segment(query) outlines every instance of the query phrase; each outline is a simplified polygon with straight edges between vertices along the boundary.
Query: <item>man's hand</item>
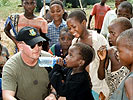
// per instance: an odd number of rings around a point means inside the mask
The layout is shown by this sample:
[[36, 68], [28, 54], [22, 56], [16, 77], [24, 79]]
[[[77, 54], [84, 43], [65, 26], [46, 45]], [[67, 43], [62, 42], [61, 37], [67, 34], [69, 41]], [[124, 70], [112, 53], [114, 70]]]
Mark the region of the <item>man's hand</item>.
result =
[[54, 94], [51, 94], [44, 99], [45, 100], [56, 100], [56, 98]]

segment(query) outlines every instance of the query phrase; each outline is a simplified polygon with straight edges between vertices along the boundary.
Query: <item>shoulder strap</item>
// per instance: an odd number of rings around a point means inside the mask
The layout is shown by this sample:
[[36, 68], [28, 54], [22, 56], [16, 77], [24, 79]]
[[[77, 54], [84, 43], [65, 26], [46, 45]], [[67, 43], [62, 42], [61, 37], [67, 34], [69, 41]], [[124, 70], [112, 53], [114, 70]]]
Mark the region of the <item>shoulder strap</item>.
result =
[[14, 15], [13, 14], [9, 16], [8, 17], [5, 23], [5, 27], [8, 23], [10, 23], [15, 36], [16, 38], [18, 30], [18, 25], [19, 15], [18, 14]]

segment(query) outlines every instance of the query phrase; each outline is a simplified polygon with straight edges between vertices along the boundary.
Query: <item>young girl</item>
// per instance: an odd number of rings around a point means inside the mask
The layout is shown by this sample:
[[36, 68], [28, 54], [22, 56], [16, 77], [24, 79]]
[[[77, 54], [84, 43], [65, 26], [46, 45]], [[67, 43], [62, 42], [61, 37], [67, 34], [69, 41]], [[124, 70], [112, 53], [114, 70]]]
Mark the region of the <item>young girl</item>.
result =
[[[76, 43], [77, 42], [81, 42], [91, 46], [94, 48], [95, 52], [97, 52], [97, 50], [103, 45], [107, 45], [108, 47], [108, 43], [104, 37], [100, 34], [99, 34], [95, 31], [93, 31], [87, 30], [86, 26], [87, 20], [86, 16], [84, 12], [80, 10], [76, 10], [72, 12], [71, 12], [68, 17], [67, 22], [68, 27], [69, 31], [69, 32], [75, 36], [74, 41], [73, 39], [72, 44]], [[102, 81], [98, 79], [97, 74], [98, 67], [99, 65], [99, 61], [100, 61], [96, 53], [96, 56], [94, 60], [86, 69], [89, 70], [90, 78], [91, 76], [92, 86], [93, 86], [92, 89], [93, 90], [99, 94], [101, 91], [105, 94], [104, 95], [108, 96], [109, 91], [106, 83], [105, 80]]]
[[102, 46], [98, 51], [97, 53], [100, 59], [100, 64], [98, 70], [98, 78], [102, 80], [103, 79], [105, 79], [109, 88], [110, 92], [109, 94], [109, 98], [118, 87], [121, 82], [125, 77], [128, 73], [129, 71], [124, 65], [123, 67], [119, 61], [118, 62], [117, 55], [117, 50], [115, 46], [116, 46], [116, 40], [117, 38], [121, 33], [122, 32], [128, 29], [132, 28], [132, 26], [130, 22], [130, 20], [128, 20], [128, 19], [124, 17], [119, 17], [121, 18], [118, 18], [112, 21], [108, 28], [109, 30], [110, 35], [109, 36], [109, 40], [110, 44], [114, 45], [111, 47], [106, 48], [106, 46]]
[[73, 35], [68, 32], [68, 28], [62, 28], [60, 32], [59, 43], [55, 44], [54, 43], [50, 49], [49, 48], [49, 53], [51, 53], [53, 55], [60, 57], [65, 58], [68, 52], [68, 50], [71, 44], [74, 37]]
[[68, 49], [68, 54], [65, 59], [66, 63], [66, 67], [63, 67], [63, 60], [61, 59], [58, 60], [56, 65], [55, 65], [53, 69], [50, 73], [50, 81], [52, 85], [55, 89], [58, 95], [61, 96], [65, 96], [66, 98], [66, 100], [94, 100], [91, 91], [91, 86], [89, 78], [89, 76], [86, 70], [85, 71], [86, 66], [90, 64], [94, 58], [95, 54], [93, 48], [92, 48], [88, 45], [81, 43], [75, 43], [74, 45], [70, 46], [69, 51]]
[[[36, 0], [20, 0], [22, 1], [22, 5], [24, 9], [24, 13], [15, 15], [11, 15], [11, 17], [10, 17], [12, 21], [12, 23], [16, 26], [14, 26], [16, 30], [14, 31], [19, 32], [23, 27], [28, 26], [30, 26], [36, 28], [37, 28], [37, 29], [40, 33], [41, 36], [45, 38], [45, 36], [46, 38], [45, 33], [47, 33], [47, 27], [48, 29], [47, 22], [44, 18], [40, 17], [37, 17], [34, 13], [34, 11], [36, 7]], [[8, 37], [13, 40], [13, 41], [17, 46], [16, 35], [15, 37], [11, 34], [8, 32], [9, 31], [5, 29], [5, 32]], [[43, 48], [44, 50], [48, 47], [46, 45], [42, 45], [44, 46]], [[15, 17], [16, 16], [18, 17]], [[17, 36], [17, 33], [16, 34]]]
[[119, 54], [119, 58], [122, 65], [127, 67], [128, 68], [130, 72], [128, 76], [123, 80], [117, 89], [113, 94], [114, 95], [112, 95], [110, 100], [132, 100], [133, 98], [133, 56], [132, 58], [133, 52], [133, 28], [132, 28], [130, 29], [129, 29], [121, 33], [119, 37], [117, 39], [116, 44]]
[[55, 44], [59, 42], [59, 37], [60, 31], [63, 27], [67, 27], [66, 23], [63, 19], [64, 10], [63, 3], [59, 0], [55, 0], [51, 2], [50, 5], [50, 14], [53, 19], [53, 21], [48, 24], [48, 34], [45, 35], [50, 39], [49, 44], [50, 48], [53, 44]]

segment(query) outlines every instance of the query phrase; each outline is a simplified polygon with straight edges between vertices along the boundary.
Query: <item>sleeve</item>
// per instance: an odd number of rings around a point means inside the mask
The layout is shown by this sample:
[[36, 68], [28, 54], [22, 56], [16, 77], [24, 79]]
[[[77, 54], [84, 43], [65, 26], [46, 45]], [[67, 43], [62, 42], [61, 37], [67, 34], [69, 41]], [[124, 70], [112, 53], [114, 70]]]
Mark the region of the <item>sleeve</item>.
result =
[[53, 44], [52, 47], [51, 46], [48, 52], [53, 55], [55, 55], [55, 44]]
[[92, 14], [92, 16], [96, 14], [96, 9], [97, 5], [94, 5], [90, 14], [91, 16]]
[[106, 37], [108, 36], [106, 35], [110, 32], [108, 32], [109, 18], [109, 12], [107, 12], [104, 18], [102, 27], [101, 31], [100, 35], [101, 34]]
[[9, 59], [4, 66], [3, 68], [2, 77], [2, 90], [10, 90], [16, 92], [17, 86], [17, 77], [15, 68], [16, 64], [12, 61], [11, 62], [11, 59], [9, 63]]

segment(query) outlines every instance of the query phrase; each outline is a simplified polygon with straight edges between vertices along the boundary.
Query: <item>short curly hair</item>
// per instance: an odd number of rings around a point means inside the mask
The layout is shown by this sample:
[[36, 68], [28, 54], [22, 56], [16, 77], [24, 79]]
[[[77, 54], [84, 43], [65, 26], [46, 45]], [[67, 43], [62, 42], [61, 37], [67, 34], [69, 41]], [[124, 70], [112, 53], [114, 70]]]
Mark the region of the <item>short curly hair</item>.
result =
[[82, 43], [76, 43], [71, 46], [77, 46], [75, 47], [79, 48], [80, 54], [83, 59], [84, 60], [85, 60], [84, 68], [85, 67], [88, 65], [94, 60], [95, 56], [95, 51], [94, 50], [90, 45]]

